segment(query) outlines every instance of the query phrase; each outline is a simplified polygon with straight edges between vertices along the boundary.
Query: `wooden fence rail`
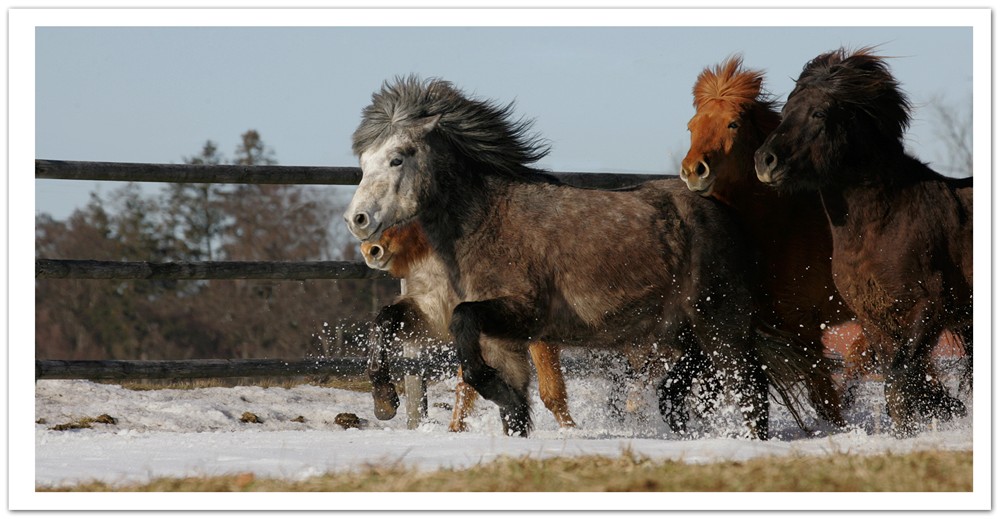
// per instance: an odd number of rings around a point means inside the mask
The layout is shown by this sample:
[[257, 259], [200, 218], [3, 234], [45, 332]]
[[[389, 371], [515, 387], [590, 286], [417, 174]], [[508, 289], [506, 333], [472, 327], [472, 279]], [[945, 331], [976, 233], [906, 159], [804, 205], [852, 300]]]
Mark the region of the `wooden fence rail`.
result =
[[[318, 376], [327, 375], [339, 376], [360, 375], [366, 373], [367, 359], [362, 357], [338, 357], [321, 359], [208, 359], [182, 360], [80, 360], [76, 361], [54, 360], [36, 360], [35, 379], [67, 379], [112, 380], [226, 378]], [[425, 377], [434, 377], [452, 373], [455, 362], [452, 357], [437, 355], [419, 359], [397, 358], [392, 364], [391, 371], [396, 377], [415, 373]]]
[[[356, 167], [325, 167], [270, 165], [246, 166], [228, 165], [151, 164], [135, 163], [64, 161], [36, 159], [35, 164], [35, 179], [49, 179], [175, 183], [209, 183], [355, 185], [361, 181], [361, 169]], [[565, 172], [551, 172], [561, 180], [573, 186], [602, 189], [611, 189], [669, 177], [668, 175]]]
[[334, 261], [302, 262], [247, 262], [233, 261], [205, 262], [122, 262], [83, 260], [59, 260], [39, 258], [35, 260], [35, 278], [40, 279], [165, 279], [192, 280], [205, 279], [262, 279], [285, 280], [328, 279], [384, 279], [390, 277], [387, 272], [370, 269], [362, 262]]

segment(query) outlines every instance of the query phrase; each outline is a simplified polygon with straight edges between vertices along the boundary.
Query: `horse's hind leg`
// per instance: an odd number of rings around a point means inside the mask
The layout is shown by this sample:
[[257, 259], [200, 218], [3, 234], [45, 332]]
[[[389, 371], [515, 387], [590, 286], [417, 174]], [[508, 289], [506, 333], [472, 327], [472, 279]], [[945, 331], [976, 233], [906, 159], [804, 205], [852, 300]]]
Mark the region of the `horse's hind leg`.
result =
[[965, 359], [965, 366], [960, 377], [959, 386], [959, 390], [967, 394], [971, 393], [973, 386], [973, 339], [972, 335], [973, 329], [972, 325], [968, 325], [961, 328], [958, 335], [962, 344], [963, 351]]
[[527, 397], [528, 369], [526, 352], [520, 352], [520, 359], [508, 352], [504, 352], [502, 345], [491, 349], [494, 365], [487, 364], [480, 340], [481, 333], [492, 337], [515, 339], [530, 336], [532, 330], [524, 330], [524, 323], [534, 322], [533, 317], [518, 312], [515, 305], [505, 300], [492, 300], [460, 303], [453, 311], [450, 329], [455, 341], [458, 356], [463, 372], [463, 380], [474, 388], [483, 397], [496, 403], [500, 408], [505, 434], [527, 436], [532, 426], [529, 401]]
[[689, 326], [682, 326], [675, 337], [675, 345], [682, 350], [682, 355], [660, 382], [657, 388], [659, 407], [662, 418], [666, 421], [673, 432], [680, 434], [685, 432], [689, 416], [686, 399], [692, 393], [694, 380], [699, 377], [705, 380], [715, 380], [710, 371], [711, 363], [702, 350], [701, 346], [692, 334]]
[[[820, 418], [839, 427], [846, 425], [842, 412], [841, 394], [829, 372], [822, 369], [814, 369], [805, 373], [809, 399]], [[822, 335], [817, 333], [811, 336], [803, 338], [808, 342], [808, 347], [817, 353], [817, 357], [822, 357], [824, 349], [821, 339]], [[866, 345], [852, 344], [852, 347], [866, 348]]]
[[857, 392], [860, 384], [865, 375], [874, 371], [876, 367], [875, 349], [870, 346], [863, 333], [859, 333], [847, 347], [844, 359], [844, 375], [843, 379], [844, 389], [841, 399], [841, 409], [852, 408], [857, 397]]
[[458, 368], [458, 377], [459, 381], [456, 388], [456, 401], [453, 410], [452, 420], [449, 423], [449, 432], [463, 432], [467, 430], [467, 425], [465, 421], [471, 411], [478, 396], [474, 388], [468, 384], [464, 382], [461, 367]]
[[686, 398], [692, 393], [694, 379], [699, 378], [712, 378], [710, 371], [711, 364], [703, 352], [698, 347], [688, 351], [672, 366], [670, 370], [660, 383], [657, 389], [660, 413], [674, 433], [683, 434], [686, 430], [689, 414], [687, 408]]
[[750, 340], [753, 335], [753, 330], [747, 330], [741, 333], [734, 329], [727, 333], [724, 326], [702, 323], [694, 330], [707, 355], [712, 367], [708, 371], [714, 371], [728, 389], [734, 392], [751, 436], [761, 440], [767, 440], [769, 435], [769, 415], [768, 380], [761, 360]]
[[568, 409], [568, 398], [565, 383], [560, 364], [559, 347], [544, 342], [538, 341], [530, 344], [529, 350], [538, 378], [540, 398], [545, 406], [554, 416], [560, 427], [576, 427]]

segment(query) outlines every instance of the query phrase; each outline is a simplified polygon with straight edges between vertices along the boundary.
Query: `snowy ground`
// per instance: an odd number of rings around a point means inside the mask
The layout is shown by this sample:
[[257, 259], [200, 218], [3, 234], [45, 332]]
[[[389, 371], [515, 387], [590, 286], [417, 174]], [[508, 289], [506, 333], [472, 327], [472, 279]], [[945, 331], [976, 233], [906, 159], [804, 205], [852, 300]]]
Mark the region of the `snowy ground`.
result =
[[[470, 421], [469, 433], [447, 433], [454, 378], [429, 386], [430, 416], [417, 430], [407, 430], [402, 410], [392, 421], [382, 422], [374, 418], [369, 394], [304, 385], [290, 389], [247, 387], [176, 390], [132, 391], [113, 385], [79, 381], [37, 381], [35, 391], [35, 435], [35, 485], [52, 486], [92, 480], [121, 484], [165, 476], [202, 476], [253, 472], [259, 477], [299, 479], [323, 473], [358, 469], [371, 465], [398, 464], [423, 469], [470, 466], [504, 456], [620, 455], [624, 449], [656, 459], [674, 459], [694, 463], [778, 455], [903, 452], [921, 449], [973, 449], [971, 416], [932, 428], [910, 439], [897, 439], [887, 433], [888, 420], [883, 411], [880, 385], [864, 384], [859, 402], [847, 413], [852, 429], [838, 432], [814, 423], [819, 432], [802, 433], [783, 409], [772, 414], [772, 440], [765, 442], [742, 439], [739, 416], [731, 406], [723, 405], [711, 418], [694, 425], [694, 437], [682, 438], [672, 435], [656, 414], [651, 395], [643, 419], [631, 415], [624, 420], [613, 417], [606, 405], [610, 384], [596, 377], [567, 379], [571, 410], [579, 428], [561, 431], [533, 393], [536, 430], [529, 439], [503, 437], [496, 406], [480, 401]], [[52, 430], [55, 425], [104, 414], [116, 418], [117, 424], [95, 424], [92, 429]], [[333, 422], [337, 413], [356, 413], [363, 421], [361, 429], [344, 429]], [[262, 423], [242, 423], [239, 418], [246, 412], [255, 413]]]

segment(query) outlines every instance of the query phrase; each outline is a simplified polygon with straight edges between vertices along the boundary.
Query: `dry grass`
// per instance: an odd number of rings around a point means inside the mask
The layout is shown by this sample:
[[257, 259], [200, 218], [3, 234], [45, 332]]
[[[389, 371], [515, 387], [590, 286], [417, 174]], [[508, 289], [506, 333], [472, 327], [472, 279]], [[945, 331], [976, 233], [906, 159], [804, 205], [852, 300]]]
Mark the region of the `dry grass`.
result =
[[694, 491], [717, 492], [776, 491], [811, 492], [900, 491], [923, 492], [933, 491], [968, 492], [972, 490], [972, 452], [929, 451], [901, 455], [891, 454], [871, 456], [846, 455], [827, 457], [778, 457], [700, 465], [648, 460], [627, 452], [618, 458], [593, 457], [557, 458], [541, 460], [505, 458], [469, 469], [420, 472], [401, 467], [369, 467], [357, 472], [325, 475], [298, 482], [256, 478], [253, 474], [206, 478], [158, 479], [143, 485], [115, 487], [100, 483], [60, 488], [38, 488], [39, 491], [247, 492], [384, 492], [407, 491], [431, 492], [484, 491], [492, 492], [643, 491]]

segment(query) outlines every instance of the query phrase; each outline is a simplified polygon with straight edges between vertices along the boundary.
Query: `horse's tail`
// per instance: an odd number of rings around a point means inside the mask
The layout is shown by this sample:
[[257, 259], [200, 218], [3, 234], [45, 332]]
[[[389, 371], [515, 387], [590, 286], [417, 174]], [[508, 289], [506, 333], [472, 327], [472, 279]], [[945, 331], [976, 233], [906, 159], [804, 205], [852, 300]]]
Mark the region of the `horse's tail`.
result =
[[[832, 387], [832, 374], [837, 364], [836, 360], [825, 356], [823, 352], [791, 333], [780, 330], [758, 319], [756, 324], [757, 350], [763, 364], [773, 396], [787, 408], [799, 427], [805, 431], [809, 431], [802, 418], [803, 413], [808, 413], [808, 407], [804, 402], [810, 401], [807, 393], [818, 388]], [[819, 406], [827, 405], [827, 409], [815, 409], [822, 417], [840, 416], [840, 399], [833, 395]], [[817, 404], [814, 398], [813, 405]]]

